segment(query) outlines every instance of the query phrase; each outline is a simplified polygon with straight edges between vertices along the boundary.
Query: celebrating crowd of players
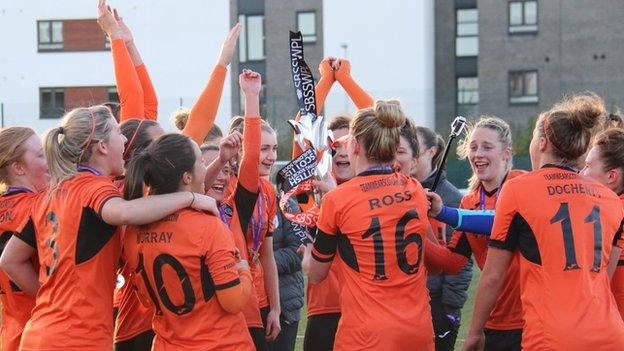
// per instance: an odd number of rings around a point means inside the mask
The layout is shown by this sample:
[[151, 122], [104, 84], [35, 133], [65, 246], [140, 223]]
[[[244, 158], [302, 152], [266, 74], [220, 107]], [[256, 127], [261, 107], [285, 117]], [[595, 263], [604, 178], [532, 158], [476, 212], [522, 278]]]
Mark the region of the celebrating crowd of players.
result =
[[[464, 316], [471, 326], [463, 350], [624, 350], [624, 235], [624, 130], [620, 118], [608, 113], [601, 98], [591, 93], [568, 97], [539, 115], [530, 146], [532, 172], [513, 170], [511, 127], [499, 117], [482, 117], [473, 123], [457, 151], [470, 162], [473, 174], [465, 197], [443, 177], [436, 194], [428, 191], [445, 143], [432, 130], [412, 124], [397, 100], [374, 100], [351, 78], [349, 61], [329, 58], [321, 62], [316, 94], [318, 110], [336, 81], [345, 89], [359, 110], [352, 116], [335, 116], [328, 125], [334, 136], [332, 176], [313, 181], [322, 198], [317, 226], [309, 230], [310, 242], [290, 251], [308, 278], [305, 350], [453, 350], [472, 270], [472, 256], [482, 271], [472, 316]], [[245, 100], [245, 115], [233, 118], [225, 137], [214, 122], [227, 70], [241, 29], [237, 24], [225, 39], [216, 66], [192, 110], [178, 112], [175, 121], [182, 133], [166, 133], [157, 121], [158, 100], [130, 30], [116, 12], [99, 0], [97, 21], [110, 39], [120, 103], [76, 108], [66, 113], [60, 125], [40, 137], [30, 127], [12, 126], [0, 130], [0, 217], [2, 326], [1, 350], [293, 350], [296, 334], [280, 305], [281, 264], [276, 264], [273, 236], [278, 226], [284, 228], [275, 189], [268, 179], [277, 155], [277, 134], [259, 115], [260, 74], [244, 69], [238, 81]], [[478, 218], [479, 230], [471, 228], [469, 217]], [[293, 158], [303, 152], [294, 144]]]

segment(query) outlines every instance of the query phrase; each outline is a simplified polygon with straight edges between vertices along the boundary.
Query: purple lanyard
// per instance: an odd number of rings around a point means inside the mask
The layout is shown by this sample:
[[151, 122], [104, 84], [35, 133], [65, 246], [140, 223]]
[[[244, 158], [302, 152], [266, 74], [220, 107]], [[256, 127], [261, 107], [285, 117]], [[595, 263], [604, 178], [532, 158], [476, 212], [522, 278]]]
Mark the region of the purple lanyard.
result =
[[97, 170], [94, 168], [84, 164], [78, 164], [77, 166], [77, 170], [80, 172], [85, 172], [83, 171], [89, 172], [97, 176], [102, 176], [102, 173]]
[[[486, 209], [485, 202], [486, 195], [485, 192], [483, 185], [481, 185], [480, 192], [480, 210], [482, 210], [482, 211]], [[502, 186], [502, 183], [497, 190], [495, 194], [495, 203], [496, 203], [498, 196], [499, 193]]]
[[220, 218], [223, 223], [229, 226], [229, 222], [225, 213], [224, 208], [225, 205], [224, 204], [220, 204], [218, 207], [219, 213]]
[[359, 174], [365, 173], [372, 172], [384, 171], [382, 172], [392, 172], [393, 170], [392, 166], [388, 165], [375, 165], [377, 166], [372, 166], [368, 168], [364, 171]]
[[9, 186], [4, 195], [12, 195], [18, 193], [35, 193], [30, 189], [25, 187], [15, 186]]
[[263, 226], [263, 219], [264, 211], [263, 206], [264, 200], [263, 202], [262, 192], [259, 184], [258, 193], [258, 199], [256, 203], [258, 208], [258, 220], [252, 215], [250, 222], [252, 229], [252, 250], [257, 251], [260, 245], [260, 239]]

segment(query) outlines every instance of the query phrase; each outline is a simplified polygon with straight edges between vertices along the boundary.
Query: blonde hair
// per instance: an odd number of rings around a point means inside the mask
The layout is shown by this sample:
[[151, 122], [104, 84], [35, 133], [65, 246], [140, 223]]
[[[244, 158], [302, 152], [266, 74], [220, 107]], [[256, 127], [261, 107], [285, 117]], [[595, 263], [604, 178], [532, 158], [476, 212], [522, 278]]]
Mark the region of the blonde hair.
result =
[[603, 99], [594, 93], [587, 93], [569, 97], [556, 104], [549, 110], [541, 114], [538, 120], [537, 126], [539, 134], [547, 139], [552, 146], [554, 156], [560, 159], [562, 162], [574, 165], [578, 165], [579, 160], [588, 150], [592, 142], [592, 139], [598, 127], [604, 125], [606, 110]]
[[23, 145], [30, 137], [36, 134], [32, 128], [20, 126], [13, 126], [0, 129], [0, 193], [5, 192], [10, 183], [8, 168], [12, 163], [20, 160], [25, 152]]
[[376, 100], [372, 108], [367, 108], [357, 111], [350, 124], [350, 134], [363, 146], [366, 153], [366, 157], [370, 162], [377, 163], [388, 163], [393, 161], [395, 157], [397, 148], [400, 142], [400, 128], [405, 124], [406, 118], [398, 100]]
[[48, 164], [51, 176], [51, 185], [56, 185], [63, 181], [72, 177], [77, 173], [77, 163], [88, 161], [92, 155], [92, 147], [100, 141], [107, 141], [112, 129], [109, 120], [114, 118], [107, 107], [100, 105], [92, 107], [73, 109], [64, 116], [61, 125], [48, 131], [44, 139], [44, 151]]
[[[230, 134], [234, 131], [238, 131], [239, 133], [243, 134], [244, 121], [244, 117], [240, 116], [235, 116], [230, 120], [230, 124], [228, 130], [228, 134]], [[261, 131], [263, 131], [272, 134], [277, 134], [270, 124], [265, 120], [261, 118]]]
[[[470, 151], [470, 140], [473, 134], [476, 129], [485, 128], [495, 131], [498, 135], [498, 140], [502, 145], [503, 149], [508, 148], [511, 150], [511, 156], [507, 162], [506, 167], [506, 171], [511, 170], [513, 163], [513, 149], [511, 128], [510, 128], [509, 124], [500, 118], [492, 116], [481, 116], [476, 122], [470, 123], [467, 130], [466, 137], [459, 141], [457, 148], [457, 153], [460, 159], [467, 159]], [[469, 180], [469, 191], [471, 192], [476, 190], [480, 186], [480, 181], [474, 172], [473, 173]]]
[[188, 120], [188, 118], [190, 114], [190, 109], [180, 108], [172, 114], [171, 119], [171, 120], [174, 124], [178, 130], [182, 131], [185, 127]]

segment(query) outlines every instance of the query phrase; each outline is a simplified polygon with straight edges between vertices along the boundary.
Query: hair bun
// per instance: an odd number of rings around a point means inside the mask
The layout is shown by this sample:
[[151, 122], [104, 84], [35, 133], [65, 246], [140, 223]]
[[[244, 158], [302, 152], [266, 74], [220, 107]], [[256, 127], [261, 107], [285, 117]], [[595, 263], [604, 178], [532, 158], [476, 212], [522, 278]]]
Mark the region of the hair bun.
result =
[[592, 93], [587, 94], [577, 95], [572, 97], [567, 101], [571, 117], [574, 122], [584, 129], [593, 129], [605, 120], [601, 117], [606, 115], [606, 110], [603, 99], [597, 95]]
[[373, 107], [373, 112], [377, 118], [385, 127], [392, 128], [397, 128], [401, 127], [405, 124], [406, 118], [402, 110], [401, 103], [397, 100], [376, 100]]

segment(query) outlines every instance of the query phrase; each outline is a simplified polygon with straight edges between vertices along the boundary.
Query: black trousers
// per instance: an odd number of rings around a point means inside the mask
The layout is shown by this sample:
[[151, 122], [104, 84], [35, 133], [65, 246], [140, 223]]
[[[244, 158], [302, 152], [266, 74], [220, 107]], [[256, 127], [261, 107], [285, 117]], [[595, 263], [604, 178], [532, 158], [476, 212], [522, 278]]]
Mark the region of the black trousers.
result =
[[304, 341], [304, 351], [332, 351], [339, 321], [341, 316], [341, 313], [331, 313], [327, 314], [322, 314], [311, 316], [308, 319]]
[[484, 351], [521, 351], [522, 329], [512, 330], [498, 330], [484, 328], [485, 340], [485, 344]]
[[269, 349], [273, 351], [293, 351], [295, 347], [299, 322], [298, 321], [290, 322], [286, 322], [282, 315], [280, 318], [280, 322], [281, 330], [277, 337], [274, 341], [269, 344]]
[[436, 297], [430, 300], [433, 325], [435, 336], [435, 351], [453, 351], [457, 336], [460, 324], [459, 321], [459, 316], [450, 316], [455, 320], [451, 320], [440, 298]]
[[119, 342], [114, 344], [115, 351], [150, 351], [152, 346], [152, 342], [155, 334], [152, 330], [148, 330], [130, 339]]

